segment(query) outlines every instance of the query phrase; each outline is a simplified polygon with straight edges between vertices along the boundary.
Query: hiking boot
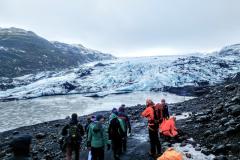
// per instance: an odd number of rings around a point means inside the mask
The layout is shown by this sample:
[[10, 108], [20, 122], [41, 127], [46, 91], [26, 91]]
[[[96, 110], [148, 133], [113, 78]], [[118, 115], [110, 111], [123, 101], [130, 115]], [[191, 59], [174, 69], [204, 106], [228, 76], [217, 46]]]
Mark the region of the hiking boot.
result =
[[155, 155], [155, 153], [153, 153], [150, 151], [148, 152], [149, 156], [154, 157]]

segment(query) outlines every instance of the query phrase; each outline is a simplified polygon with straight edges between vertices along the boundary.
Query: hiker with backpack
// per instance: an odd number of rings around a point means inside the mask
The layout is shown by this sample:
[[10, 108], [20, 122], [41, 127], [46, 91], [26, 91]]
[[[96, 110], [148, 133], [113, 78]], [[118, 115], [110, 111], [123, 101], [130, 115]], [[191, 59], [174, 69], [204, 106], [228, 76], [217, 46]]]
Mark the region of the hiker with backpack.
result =
[[62, 130], [62, 134], [65, 138], [64, 137], [64, 142], [66, 146], [66, 160], [71, 160], [72, 158], [72, 152], [75, 152], [75, 160], [79, 160], [80, 153], [80, 149], [82, 138], [83, 134], [84, 136], [84, 131], [83, 127], [78, 120], [78, 115], [75, 113], [73, 113], [70, 120], [69, 124], [65, 125], [63, 129]]
[[168, 105], [166, 103], [165, 99], [161, 99], [161, 103], [157, 103], [155, 106], [155, 108], [160, 112], [157, 114], [160, 114], [161, 119], [169, 119], [170, 115], [169, 117]]
[[160, 144], [158, 130], [160, 122], [160, 118], [157, 113], [159, 111], [155, 110], [155, 106], [152, 100], [151, 99], [147, 99], [146, 102], [146, 107], [144, 111], [142, 112], [142, 116], [148, 119], [148, 126], [150, 142], [150, 149], [149, 154], [154, 157], [159, 155], [160, 153], [161, 155], [161, 146]]
[[109, 118], [109, 127], [108, 131], [109, 135], [109, 140], [111, 140], [113, 155], [114, 159], [116, 160], [120, 160], [121, 148], [122, 139], [124, 138], [124, 132], [122, 127], [120, 123], [120, 119], [118, 117], [118, 112], [116, 108], [114, 108], [113, 107], [112, 112]]
[[104, 119], [105, 120], [103, 115], [100, 114], [96, 116], [96, 120], [89, 125], [89, 128], [87, 140], [87, 145], [90, 150], [91, 150], [92, 160], [104, 160], [104, 149], [106, 145], [108, 150], [110, 149], [110, 145], [108, 142], [107, 131], [103, 123], [104, 123]]
[[124, 132], [124, 136], [122, 140], [121, 147], [121, 152], [126, 152], [127, 146], [127, 135], [128, 133], [131, 134], [131, 127], [130, 120], [128, 116], [125, 111], [125, 105], [123, 104], [119, 107], [118, 112], [118, 116], [120, 120], [120, 123], [122, 127]]

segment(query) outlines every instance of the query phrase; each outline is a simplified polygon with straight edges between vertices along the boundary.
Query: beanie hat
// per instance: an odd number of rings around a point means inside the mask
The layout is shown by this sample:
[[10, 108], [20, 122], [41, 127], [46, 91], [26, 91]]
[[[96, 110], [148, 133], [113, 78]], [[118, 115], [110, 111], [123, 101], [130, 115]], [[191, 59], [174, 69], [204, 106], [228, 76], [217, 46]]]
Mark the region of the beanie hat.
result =
[[112, 113], [116, 114], [117, 116], [118, 114], [118, 110], [115, 108], [113, 108], [112, 111]]
[[96, 121], [100, 121], [103, 117], [104, 119], [104, 116], [100, 114], [99, 113], [96, 117]]

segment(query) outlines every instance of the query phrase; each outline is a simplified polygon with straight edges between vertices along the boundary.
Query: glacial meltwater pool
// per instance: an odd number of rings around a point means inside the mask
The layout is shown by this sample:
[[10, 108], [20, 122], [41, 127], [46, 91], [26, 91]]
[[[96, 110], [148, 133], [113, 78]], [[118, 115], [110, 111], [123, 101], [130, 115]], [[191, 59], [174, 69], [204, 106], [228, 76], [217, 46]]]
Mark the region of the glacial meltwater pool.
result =
[[62, 119], [71, 114], [76, 112], [79, 116], [89, 114], [97, 111], [104, 111], [112, 109], [113, 107], [117, 107], [124, 103], [127, 106], [133, 106], [139, 104], [145, 104], [146, 98], [151, 98], [155, 102], [159, 102], [161, 98], [165, 98], [168, 103], [172, 103], [181, 102], [192, 98], [189, 97], [178, 96], [174, 94], [167, 93], [161, 92], [134, 92], [132, 93], [116, 95], [109, 95], [105, 97], [101, 98], [84, 97], [84, 96], [79, 94], [73, 95], [51, 96], [25, 100], [14, 101], [4, 102], [0, 102], [0, 132], [17, 128], [22, 126], [26, 126], [48, 121], [59, 119]]

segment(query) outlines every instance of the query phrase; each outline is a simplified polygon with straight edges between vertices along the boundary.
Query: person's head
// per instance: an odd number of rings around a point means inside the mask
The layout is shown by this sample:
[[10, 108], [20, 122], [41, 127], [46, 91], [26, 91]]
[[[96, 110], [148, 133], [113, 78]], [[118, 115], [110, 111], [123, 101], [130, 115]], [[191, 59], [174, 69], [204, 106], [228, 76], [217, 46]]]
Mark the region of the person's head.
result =
[[74, 112], [71, 116], [71, 121], [74, 123], [78, 123], [78, 115], [75, 113]]
[[151, 99], [147, 99], [146, 101], [146, 105], [147, 107], [155, 104], [153, 102]]
[[113, 108], [112, 111], [112, 113], [118, 115], [118, 110], [115, 108]]
[[125, 112], [125, 105], [123, 104], [119, 107], [118, 111], [121, 112]]
[[91, 118], [91, 122], [94, 122], [96, 120], [96, 116], [92, 115]]
[[92, 116], [88, 116], [87, 118], [87, 122], [89, 123], [93, 120], [91, 120]]
[[165, 99], [161, 99], [161, 104], [165, 105], [166, 103]]
[[96, 121], [102, 122], [103, 123], [105, 119], [103, 115], [102, 114], [98, 114], [96, 117]]
[[10, 145], [11, 148], [14, 156], [29, 156], [30, 150], [31, 148], [32, 136], [24, 134], [25, 135], [18, 135], [14, 137], [13, 138], [13, 139]]

